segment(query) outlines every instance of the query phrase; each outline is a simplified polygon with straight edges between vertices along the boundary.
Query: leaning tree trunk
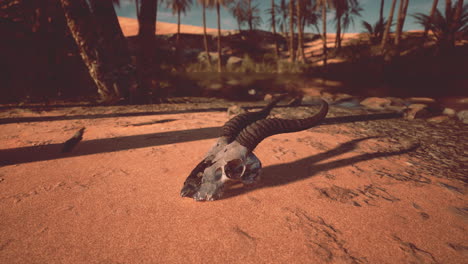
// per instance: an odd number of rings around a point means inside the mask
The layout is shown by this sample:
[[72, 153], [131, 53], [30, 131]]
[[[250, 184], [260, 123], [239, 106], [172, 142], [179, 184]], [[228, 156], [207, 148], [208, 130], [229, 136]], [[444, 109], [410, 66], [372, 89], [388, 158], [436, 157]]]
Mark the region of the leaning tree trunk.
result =
[[302, 21], [302, 11], [301, 0], [296, 0], [297, 2], [297, 19], [298, 37], [298, 52], [299, 60], [303, 62], [305, 61], [304, 44], [303, 32]]
[[396, 7], [396, 1], [398, 0], [393, 0], [392, 3], [391, 7], [390, 12], [386, 26], [382, 39], [381, 46], [381, 50], [383, 54], [385, 50], [385, 46], [388, 40], [388, 37], [390, 33], [390, 30], [394, 13], [395, 5]]
[[[434, 0], [433, 3], [429, 16], [430, 21], [432, 21], [433, 18], [436, 10], [437, 10], [438, 0]], [[430, 27], [426, 26], [423, 34], [423, 39], [426, 39], [428, 34], [429, 28]]]
[[290, 0], [289, 5], [289, 14], [290, 19], [289, 23], [290, 31], [290, 45], [289, 43], [290, 58], [291, 62], [295, 62], [296, 60], [296, 55], [294, 43], [294, 0]]
[[124, 93], [124, 97], [131, 99], [130, 95], [138, 88], [135, 68], [132, 64], [127, 41], [121, 29], [112, 1], [108, 0], [90, 0], [93, 15], [96, 19], [99, 31], [101, 48], [105, 49], [106, 60], [111, 65], [113, 71], [114, 85], [113, 85], [117, 95]]
[[[141, 5], [138, 18], [139, 26], [138, 38], [139, 48], [137, 54], [137, 62], [138, 76], [140, 87], [139, 91], [135, 94], [135, 101], [139, 102], [143, 102], [147, 101], [149, 91], [153, 90], [153, 77], [152, 70], [155, 65], [155, 51], [154, 47], [156, 39], [155, 36], [156, 24], [157, 0], [141, 0]], [[155, 93], [153, 96], [157, 99], [159, 99], [160, 95]]]
[[219, 1], [216, 2], [217, 18], [218, 36], [217, 45], [218, 43], [218, 72], [222, 72], [222, 68], [221, 53], [221, 31], [220, 12], [220, 6]]
[[275, 43], [275, 56], [277, 60], [279, 57], [279, 48], [277, 39], [276, 26], [275, 8], [275, 5], [274, 0], [271, 0], [271, 11], [272, 19], [271, 17], [272, 23], [272, 29], [273, 35], [275, 39], [274, 41]]
[[204, 42], [205, 50], [207, 58], [208, 63], [211, 70], [212, 63], [211, 60], [211, 56], [209, 53], [208, 41], [207, 37], [206, 22], [206, 4], [204, 0], [203, 3], [203, 24]]
[[322, 27], [323, 33], [323, 65], [326, 69], [327, 65], [327, 29], [326, 25], [327, 21], [326, 12], [326, 4], [324, 1], [322, 4], [322, 23], [323, 29]]
[[396, 28], [395, 39], [394, 43], [396, 48], [398, 49], [399, 47], [403, 32], [403, 28], [409, 2], [409, 0], [401, 0], [397, 24]]
[[121, 91], [118, 89], [123, 89], [119, 82], [119, 76], [115, 74], [115, 69], [110, 64], [109, 59], [113, 56], [105, 52], [111, 53], [102, 46], [104, 42], [103, 37], [96, 28], [100, 26], [91, 12], [86, 0], [61, 0], [61, 2], [69, 29], [79, 49], [80, 55], [97, 87], [101, 102], [110, 103], [117, 101], [119, 99]]

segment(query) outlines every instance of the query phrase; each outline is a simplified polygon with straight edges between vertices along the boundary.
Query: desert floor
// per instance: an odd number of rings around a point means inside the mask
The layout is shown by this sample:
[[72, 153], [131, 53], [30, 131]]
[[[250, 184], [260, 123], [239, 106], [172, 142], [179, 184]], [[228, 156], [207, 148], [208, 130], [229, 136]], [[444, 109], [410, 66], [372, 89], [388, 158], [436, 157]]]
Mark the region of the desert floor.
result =
[[[147, 106], [29, 108], [5, 108], [0, 113], [0, 263], [463, 263], [468, 255], [467, 232], [468, 222], [466, 171], [461, 163], [466, 160], [466, 126], [454, 124], [429, 125], [424, 121], [410, 121], [382, 116], [360, 110], [354, 111], [332, 107], [325, 124], [300, 132], [273, 136], [264, 140], [254, 152], [263, 162], [262, 180], [256, 187], [247, 189], [237, 185], [230, 186], [222, 200], [211, 202], [199, 202], [178, 196], [184, 180], [214, 142], [227, 116], [216, 104], [199, 102], [191, 104], [170, 104]], [[82, 127], [86, 127], [83, 140], [69, 154], [60, 153], [63, 143]], [[289, 113], [312, 114], [314, 107], [277, 109], [272, 115], [285, 116]], [[352, 120], [345, 116], [359, 116]]]

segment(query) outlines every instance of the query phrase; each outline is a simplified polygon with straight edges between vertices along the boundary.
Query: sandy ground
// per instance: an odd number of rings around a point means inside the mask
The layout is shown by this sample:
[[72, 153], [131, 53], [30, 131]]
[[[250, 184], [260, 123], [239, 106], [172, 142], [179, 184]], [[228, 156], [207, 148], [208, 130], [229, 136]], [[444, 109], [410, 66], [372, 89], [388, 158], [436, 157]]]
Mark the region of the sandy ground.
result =
[[[134, 36], [138, 34], [138, 22], [136, 19], [123, 17], [119, 17], [119, 22], [123, 32], [125, 36]], [[156, 34], [158, 35], [173, 34], [177, 33], [177, 23], [172, 23], [157, 21], [156, 26]], [[180, 33], [196, 34], [203, 34], [203, 27], [190, 25], [181, 24]], [[217, 34], [217, 29], [207, 28], [207, 34]], [[227, 32], [226, 30], [222, 30], [223, 33]]]
[[[178, 196], [185, 178], [214, 142], [220, 127], [227, 119], [225, 112], [161, 111], [156, 106], [140, 107], [70, 107], [40, 112], [23, 109], [12, 109], [0, 111], [0, 263], [463, 263], [468, 257], [466, 183], [419, 171], [419, 161], [410, 157], [412, 142], [374, 131], [379, 137], [369, 137], [346, 124], [330, 124], [295, 133], [278, 135], [265, 139], [254, 152], [263, 162], [262, 182], [255, 188], [245, 189], [240, 186], [231, 186], [224, 199], [213, 202], [199, 202]], [[60, 154], [61, 145], [81, 127], [86, 127], [84, 138], [70, 154]]]

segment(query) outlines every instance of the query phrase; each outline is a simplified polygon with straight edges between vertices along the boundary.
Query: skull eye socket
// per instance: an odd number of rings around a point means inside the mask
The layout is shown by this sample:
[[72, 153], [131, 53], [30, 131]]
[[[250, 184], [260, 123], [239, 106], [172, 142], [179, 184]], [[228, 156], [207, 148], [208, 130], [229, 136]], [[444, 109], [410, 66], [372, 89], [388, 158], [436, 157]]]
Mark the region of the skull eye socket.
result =
[[240, 179], [243, 174], [245, 170], [245, 167], [241, 159], [237, 159], [229, 161], [226, 165], [225, 164], [224, 170], [227, 177], [233, 179]]

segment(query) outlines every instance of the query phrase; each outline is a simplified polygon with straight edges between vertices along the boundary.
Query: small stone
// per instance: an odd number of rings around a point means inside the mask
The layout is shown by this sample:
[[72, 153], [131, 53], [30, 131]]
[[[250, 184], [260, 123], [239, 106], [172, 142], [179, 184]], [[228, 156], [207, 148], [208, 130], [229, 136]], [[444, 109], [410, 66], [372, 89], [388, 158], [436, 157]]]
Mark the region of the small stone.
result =
[[214, 83], [210, 85], [209, 84], [208, 89], [213, 90], [218, 90], [222, 89], [223, 85], [218, 83]]
[[410, 104], [406, 102], [406, 101], [401, 98], [395, 97], [386, 97], [387, 100], [388, 98], [391, 102], [391, 106], [396, 106], [405, 107], [409, 105]]
[[351, 95], [344, 93], [339, 93], [334, 96], [334, 101], [337, 102], [341, 102], [353, 100], [355, 97]]
[[454, 109], [448, 108], [444, 108], [443, 112], [441, 112], [445, 115], [450, 116], [454, 116], [456, 115], [456, 111]]
[[468, 104], [468, 97], [466, 97], [464, 98], [459, 99], [458, 98], [457, 103], [462, 104]]
[[391, 105], [391, 100], [387, 99], [388, 98], [372, 97], [368, 97], [359, 103], [367, 108], [375, 110], [382, 110]]
[[418, 118], [423, 118], [429, 116], [429, 112], [427, 108], [428, 106], [424, 104], [412, 104], [405, 110], [404, 114], [404, 118], [408, 120], [412, 120]]
[[228, 116], [230, 117], [241, 114], [246, 112], [246, 110], [241, 107], [237, 105], [232, 105], [234, 106], [230, 106], [227, 111]]
[[271, 101], [273, 98], [274, 97], [270, 94], [266, 94], [264, 97], [264, 101], [267, 102], [271, 102]]
[[427, 119], [428, 122], [439, 123], [441, 123], [445, 121], [449, 120], [449, 117], [444, 115], [440, 116], [438, 116], [432, 117]]
[[457, 115], [458, 119], [464, 123], [464, 124], [468, 124], [468, 110], [463, 110], [457, 113]]
[[302, 104], [305, 105], [316, 105], [320, 103], [321, 102], [321, 98], [319, 96], [315, 96], [305, 95], [302, 99]]
[[406, 100], [413, 104], [431, 104], [435, 103], [435, 99], [426, 97], [411, 97]]

